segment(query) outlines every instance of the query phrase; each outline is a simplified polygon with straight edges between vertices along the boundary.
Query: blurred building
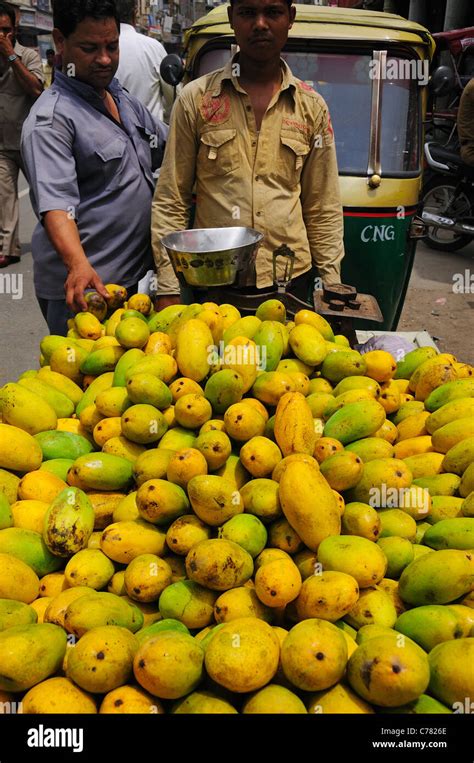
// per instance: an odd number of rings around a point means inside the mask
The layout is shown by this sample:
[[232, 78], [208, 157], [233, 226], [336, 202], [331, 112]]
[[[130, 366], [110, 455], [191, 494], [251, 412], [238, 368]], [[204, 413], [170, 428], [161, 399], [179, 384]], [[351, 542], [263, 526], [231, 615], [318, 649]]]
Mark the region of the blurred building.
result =
[[50, 0], [6, 0], [16, 9], [18, 29], [18, 41], [24, 46], [36, 48], [40, 53], [43, 59], [46, 59], [46, 49], [54, 47], [51, 33], [53, 28], [53, 20]]

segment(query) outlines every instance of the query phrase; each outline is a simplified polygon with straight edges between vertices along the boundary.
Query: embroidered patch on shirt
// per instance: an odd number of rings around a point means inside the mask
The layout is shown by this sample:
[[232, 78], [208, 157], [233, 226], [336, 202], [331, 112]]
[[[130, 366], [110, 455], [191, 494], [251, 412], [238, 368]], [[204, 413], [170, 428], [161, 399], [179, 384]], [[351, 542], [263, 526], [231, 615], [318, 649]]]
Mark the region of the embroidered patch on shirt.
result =
[[303, 123], [284, 117], [282, 120], [282, 124], [288, 126], [306, 134], [311, 134], [311, 129], [307, 124]]
[[220, 124], [224, 122], [228, 119], [230, 112], [230, 98], [228, 94], [224, 93], [218, 96], [212, 96], [212, 94], [208, 92], [203, 95], [200, 107], [200, 112], [204, 120], [213, 124]]
[[299, 81], [298, 84], [301, 89], [311, 92], [316, 92], [313, 87], [312, 87], [305, 82], [303, 81]]

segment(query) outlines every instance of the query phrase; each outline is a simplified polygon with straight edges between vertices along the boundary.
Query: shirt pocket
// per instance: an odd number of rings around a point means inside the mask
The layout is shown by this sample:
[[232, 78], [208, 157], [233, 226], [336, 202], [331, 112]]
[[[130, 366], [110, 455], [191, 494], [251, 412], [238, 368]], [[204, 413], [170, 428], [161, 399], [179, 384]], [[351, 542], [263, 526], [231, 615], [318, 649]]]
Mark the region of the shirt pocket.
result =
[[237, 129], [220, 129], [222, 130], [208, 131], [200, 135], [200, 145], [198, 155], [199, 169], [211, 175], [220, 176], [225, 175], [237, 169], [240, 164], [237, 142]]
[[105, 191], [110, 191], [115, 189], [121, 185], [125, 173], [126, 157], [125, 159], [126, 144], [124, 140], [118, 138], [95, 147], [95, 153], [99, 159], [102, 172]]
[[277, 175], [290, 187], [294, 187], [299, 184], [303, 167], [307, 156], [310, 150], [311, 146], [300, 138], [283, 134], [280, 137], [280, 154], [277, 163]]

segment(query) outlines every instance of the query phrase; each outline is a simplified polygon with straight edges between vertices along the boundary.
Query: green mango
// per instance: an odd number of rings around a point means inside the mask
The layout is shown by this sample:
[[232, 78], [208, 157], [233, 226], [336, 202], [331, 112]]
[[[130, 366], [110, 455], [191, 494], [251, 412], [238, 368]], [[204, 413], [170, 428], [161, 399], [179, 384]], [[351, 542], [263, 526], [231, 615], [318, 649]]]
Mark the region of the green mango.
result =
[[253, 337], [253, 340], [259, 349], [259, 355], [262, 365], [262, 370], [269, 371], [275, 371], [281, 359], [284, 349], [284, 341], [282, 333], [282, 325], [276, 321], [266, 320], [261, 323]]
[[434, 358], [437, 354], [437, 352], [435, 348], [427, 346], [428, 347], [420, 347], [413, 350], [405, 355], [404, 359], [397, 363], [397, 369], [394, 376], [395, 379], [409, 379], [417, 368], [428, 359]]
[[133, 317], [134, 318], [138, 318], [144, 321], [144, 322], [148, 324], [148, 321], [146, 316], [142, 313], [137, 310], [131, 309], [126, 309], [122, 315], [120, 320], [122, 321], [125, 319]]
[[459, 628], [457, 616], [445, 606], [439, 605], [426, 605], [413, 608], [402, 613], [395, 622], [394, 629], [415, 641], [428, 653], [439, 643], [459, 637], [463, 634]]
[[367, 389], [373, 394], [374, 398], [379, 397], [381, 390], [379, 383], [369, 377], [355, 375], [357, 376], [348, 376], [341, 380], [334, 389], [333, 394], [336, 397], [350, 390], [357, 389]]
[[15, 527], [10, 527], [0, 531], [0, 553], [9, 554], [19, 559], [27, 564], [40, 577], [58, 570], [63, 564], [62, 560], [58, 557], [53, 555], [47, 547], [41, 535], [33, 531]]
[[94, 404], [96, 396], [101, 392], [112, 387], [114, 375], [112, 371], [101, 375], [94, 379], [82, 396], [76, 407], [76, 415], [79, 417], [83, 410], [90, 405]]
[[74, 459], [64, 458], [55, 458], [44, 461], [41, 465], [39, 470], [41, 470], [50, 472], [54, 474], [65, 482], [67, 482], [67, 477], [69, 469], [74, 465]]
[[159, 600], [159, 611], [164, 619], [172, 618], [178, 620], [190, 629], [200, 629], [206, 627], [214, 621], [214, 605], [219, 593], [208, 589], [191, 580], [184, 580], [169, 585], [161, 594]]
[[61, 346], [66, 345], [74, 344], [74, 341], [67, 337], [58, 335], [47, 335], [41, 340], [40, 345], [40, 351], [43, 356], [48, 363], [53, 352]]
[[454, 400], [460, 398], [474, 397], [474, 378], [468, 378], [466, 379], [460, 379], [446, 383], [434, 389], [428, 396], [424, 402], [425, 408], [428, 411], [433, 412], [437, 410], [441, 407]]
[[43, 538], [50, 551], [55, 555], [61, 557], [67, 557], [87, 547], [88, 541], [93, 531], [95, 522], [95, 513], [92, 505], [86, 494], [78, 488], [69, 487], [61, 491], [51, 504], [44, 518]]
[[230, 405], [238, 402], [242, 399], [244, 383], [241, 375], [236, 371], [229, 369], [223, 369], [212, 375], [208, 380], [205, 386], [204, 394], [212, 406], [214, 413], [221, 414], [225, 412]]
[[338, 440], [345, 445], [359, 439], [372, 436], [382, 425], [386, 418], [385, 411], [381, 405], [374, 400], [359, 401], [361, 402], [350, 403], [334, 413], [325, 424], [322, 436], [334, 438]]
[[93, 628], [109, 625], [119, 626], [127, 629], [134, 633], [143, 626], [144, 618], [143, 614], [137, 606], [130, 603], [127, 599], [108, 592], [97, 592], [92, 594], [82, 596], [71, 603], [66, 610], [65, 619], [65, 626], [68, 632], [79, 638], [85, 633]]
[[271, 299], [263, 302], [259, 305], [255, 313], [257, 318], [259, 318], [262, 322], [267, 321], [278, 321], [284, 324], [286, 320], [286, 308], [283, 302], [277, 299]]
[[348, 376], [365, 376], [367, 371], [367, 365], [363, 357], [360, 353], [354, 350], [343, 350], [339, 352], [331, 352], [327, 355], [322, 364], [321, 373], [323, 377], [333, 383], [338, 383]]
[[474, 637], [469, 637], [442, 642], [434, 647], [429, 655], [430, 675], [429, 692], [446, 705], [452, 708], [455, 713], [472, 713], [473, 701], [472, 695], [474, 656]]
[[171, 324], [176, 318], [180, 317], [186, 308], [185, 305], [178, 304], [176, 305], [171, 305], [156, 313], [151, 316], [148, 321], [148, 325], [151, 333], [158, 332], [166, 333]]
[[90, 453], [96, 449], [85, 437], [71, 432], [63, 431], [48, 431], [39, 433], [35, 437], [41, 448], [44, 460], [59, 459], [61, 458], [74, 460], [79, 457]]
[[459, 495], [465, 499], [474, 489], [474, 461], [466, 469], [463, 473], [462, 476], [461, 482], [459, 486]]
[[197, 317], [203, 309], [201, 304], [197, 303], [192, 303], [188, 306], [181, 306], [185, 308], [177, 315], [164, 332], [167, 333], [171, 340], [173, 346], [175, 346], [178, 334], [182, 326], [188, 321]]
[[106, 373], [114, 370], [120, 358], [124, 355], [125, 351], [123, 347], [113, 346], [108, 346], [94, 351], [87, 355], [87, 356], [81, 364], [80, 369], [82, 373], [95, 376], [99, 376]]
[[446, 454], [442, 465], [443, 471], [459, 475], [463, 474], [470, 464], [474, 462], [474, 435], [459, 442], [449, 449]]
[[424, 535], [423, 540], [424, 544], [436, 550], [445, 549], [454, 549], [465, 550], [474, 549], [474, 518], [460, 517], [457, 518], [441, 520], [429, 528]]
[[38, 371], [37, 378], [65, 395], [77, 406], [82, 399], [84, 392], [74, 381], [55, 371], [52, 371], [49, 366], [45, 366]]
[[125, 377], [126, 383], [137, 374], [148, 373], [157, 377], [167, 383], [176, 375], [176, 361], [172, 356], [159, 353], [155, 355], [146, 355], [141, 359], [137, 361], [125, 371]]
[[0, 469], [0, 496], [4, 495], [9, 503], [11, 504], [17, 501], [18, 486], [21, 479], [16, 475], [5, 469]]
[[57, 416], [55, 411], [47, 401], [23, 386], [15, 383], [7, 383], [0, 391], [0, 406], [3, 424], [9, 424], [25, 431], [32, 435], [49, 430], [55, 430], [57, 426]]
[[249, 513], [245, 513], [234, 516], [218, 528], [218, 538], [222, 538], [238, 544], [254, 558], [265, 548], [267, 541], [267, 530], [259, 518]]
[[421, 694], [417, 699], [403, 706], [390, 708], [378, 708], [378, 712], [389, 714], [391, 713], [400, 714], [419, 714], [423, 715], [430, 714], [452, 714], [452, 710], [429, 695]]
[[122, 415], [121, 419], [123, 436], [135, 443], [147, 445], [147, 444], [156, 443], [164, 435], [168, 428], [168, 425], [162, 413], [152, 405], [139, 404], [130, 406]]
[[143, 350], [137, 348], [133, 348], [128, 350], [121, 356], [116, 365], [115, 368], [112, 387], [126, 387], [126, 374], [134, 365], [145, 357]]
[[424, 403], [420, 401], [413, 400], [402, 404], [396, 412], [388, 417], [393, 423], [397, 426], [405, 419], [411, 416], [424, 411]]
[[13, 526], [13, 515], [11, 509], [10, 504], [5, 494], [0, 491], [0, 530]]
[[33, 378], [27, 378], [25, 379], [20, 379], [18, 383], [36, 394], [48, 403], [55, 411], [58, 418], [70, 418], [74, 412], [75, 407], [73, 402], [65, 395], [39, 379]]
[[347, 444], [345, 450], [356, 454], [364, 463], [370, 461], [377, 459], [394, 457], [394, 448], [389, 442], [379, 437], [367, 437]]
[[172, 394], [168, 387], [162, 380], [151, 374], [143, 373], [136, 374], [131, 377], [126, 385], [128, 397], [135, 404], [144, 404], [153, 406], [159, 410], [163, 410], [167, 408], [172, 404], [173, 400]]
[[462, 507], [463, 499], [458, 497], [436, 495], [431, 497], [431, 509], [426, 519], [429, 524], [433, 525], [443, 520], [450, 519], [457, 517], [462, 516]]
[[413, 480], [413, 485], [427, 489], [431, 496], [453, 496], [460, 484], [461, 479], [457, 474], [445, 473], [443, 474], [439, 474], [428, 477], [417, 478]]
[[158, 448], [173, 451], [194, 447], [196, 439], [196, 435], [194, 431], [180, 427], [174, 427], [170, 429], [163, 435], [158, 443]]
[[405, 567], [412, 562], [414, 558], [413, 545], [409, 539], [398, 536], [391, 536], [389, 537], [383, 537], [379, 539], [378, 544], [381, 548], [387, 558], [388, 562], [387, 570], [385, 576], [392, 579], [398, 580]]
[[378, 513], [381, 523], [380, 538], [387, 538], [392, 537], [408, 539], [410, 542], [414, 542], [416, 538], [416, 522], [409, 514], [402, 510], [396, 509], [382, 509]]
[[23, 692], [54, 674], [61, 668], [66, 650], [67, 642], [67, 635], [61, 627], [48, 623], [38, 624], [36, 623], [9, 628], [0, 634], [0, 690], [11, 692]]
[[0, 632], [12, 627], [27, 625], [32, 624], [37, 622], [37, 612], [30, 606], [22, 602], [9, 599], [0, 599]]
[[244, 336], [252, 340], [263, 322], [256, 316], [249, 315], [239, 319], [224, 331], [223, 338], [224, 343], [227, 344], [233, 339], [238, 336]]
[[75, 460], [74, 464], [70, 472], [73, 476], [74, 480], [78, 480], [81, 488], [86, 490], [109, 491], [119, 491], [128, 487], [133, 477], [133, 463], [127, 459], [115, 455], [101, 452], [82, 456]]
[[405, 568], [399, 580], [399, 593], [403, 601], [413, 605], [434, 604], [444, 604], [452, 602], [471, 591], [474, 580], [474, 560], [473, 555], [461, 550], [448, 549], [426, 554], [419, 557]]
[[135, 635], [140, 645], [147, 639], [163, 631], [168, 630], [179, 631], [190, 635], [189, 629], [180, 621], [172, 618], [167, 618], [156, 622], [139, 630]]

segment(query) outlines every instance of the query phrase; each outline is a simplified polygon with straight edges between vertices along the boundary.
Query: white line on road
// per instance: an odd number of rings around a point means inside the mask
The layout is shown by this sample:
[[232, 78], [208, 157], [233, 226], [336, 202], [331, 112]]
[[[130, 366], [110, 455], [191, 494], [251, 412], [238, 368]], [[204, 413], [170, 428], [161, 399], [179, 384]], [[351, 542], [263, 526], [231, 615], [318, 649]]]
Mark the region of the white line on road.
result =
[[18, 197], [20, 199], [28, 195], [30, 189], [28, 188], [19, 192]]

